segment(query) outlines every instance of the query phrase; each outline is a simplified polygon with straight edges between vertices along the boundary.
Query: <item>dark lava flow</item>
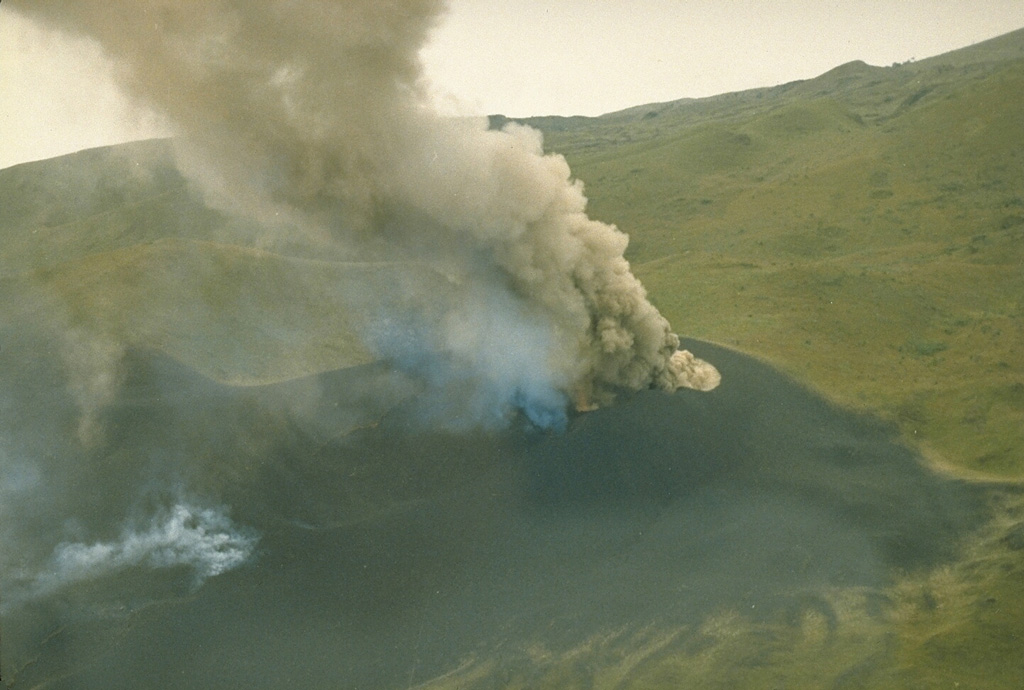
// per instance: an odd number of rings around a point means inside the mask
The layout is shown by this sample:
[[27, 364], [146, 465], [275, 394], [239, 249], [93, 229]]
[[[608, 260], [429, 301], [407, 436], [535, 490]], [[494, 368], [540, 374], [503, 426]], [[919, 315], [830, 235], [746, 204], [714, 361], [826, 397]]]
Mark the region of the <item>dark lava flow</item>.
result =
[[[537, 641], [559, 650], [603, 631], [632, 626], [685, 624], [725, 608], [768, 617], [810, 605], [827, 607], [819, 595], [830, 586], [884, 587], [898, 573], [929, 567], [953, 556], [956, 544], [984, 519], [984, 490], [931, 474], [881, 423], [837, 409], [756, 360], [704, 342], [684, 345], [719, 368], [724, 380], [715, 392], [636, 393], [605, 409], [574, 417], [564, 434], [536, 431], [520, 421], [504, 432], [450, 433], [425, 429], [422, 407], [411, 388], [379, 366], [343, 371], [287, 383], [255, 387], [224, 387], [161, 357], [132, 352], [117, 399], [102, 412], [103, 442], [86, 453], [60, 442], [62, 468], [49, 512], [29, 517], [43, 526], [73, 517], [94, 540], [115, 537], [123, 519], [184, 491], [208, 503], [229, 506], [232, 519], [262, 535], [251, 561], [192, 590], [186, 570], [133, 567], [64, 589], [10, 611], [3, 622], [5, 680], [27, 688], [49, 677], [53, 687], [96, 688], [203, 687], [405, 687], [452, 669], [468, 656], [499, 657]], [[55, 406], [55, 429], [70, 429], [75, 409]], [[56, 383], [60, 373], [36, 372], [22, 380]], [[39, 553], [54, 548], [40, 536]]]

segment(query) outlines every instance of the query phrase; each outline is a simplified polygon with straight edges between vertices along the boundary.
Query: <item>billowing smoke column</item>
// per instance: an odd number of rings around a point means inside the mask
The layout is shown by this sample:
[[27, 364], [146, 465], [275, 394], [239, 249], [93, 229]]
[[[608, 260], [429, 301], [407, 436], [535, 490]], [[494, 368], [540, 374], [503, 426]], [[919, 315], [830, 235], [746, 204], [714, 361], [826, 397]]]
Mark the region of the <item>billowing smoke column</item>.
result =
[[[441, 118], [428, 107], [417, 53], [445, 8], [440, 0], [35, 0], [17, 8], [58, 28], [96, 38], [116, 62], [120, 79], [131, 94], [165, 114], [176, 131], [180, 166], [214, 204], [247, 214], [263, 226], [299, 229], [310, 240], [340, 242], [357, 261], [409, 262], [411, 275], [423, 270], [444, 278], [441, 290], [410, 279], [393, 286], [388, 311], [366, 326], [370, 347], [445, 386], [462, 385], [482, 407], [501, 413], [518, 406], [541, 424], [556, 423], [570, 402], [582, 408], [607, 402], [618, 389], [715, 387], [717, 371], [677, 350], [678, 338], [650, 301], [623, 256], [628, 238], [613, 227], [587, 218], [581, 183], [573, 181], [563, 157], [543, 154], [539, 132], [515, 124], [494, 132], [481, 120]], [[353, 304], [367, 303], [369, 295], [354, 295]]]

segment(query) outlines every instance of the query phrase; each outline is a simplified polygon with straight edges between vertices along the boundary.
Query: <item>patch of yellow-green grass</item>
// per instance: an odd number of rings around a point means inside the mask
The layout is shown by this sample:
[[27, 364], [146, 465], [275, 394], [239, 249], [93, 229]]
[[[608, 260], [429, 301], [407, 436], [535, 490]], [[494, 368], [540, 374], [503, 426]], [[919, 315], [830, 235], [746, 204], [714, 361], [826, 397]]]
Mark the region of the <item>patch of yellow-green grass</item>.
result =
[[780, 265], [728, 262], [700, 252], [669, 257], [636, 268], [658, 305], [679, 331], [725, 344], [766, 359], [845, 406], [870, 411], [898, 424], [907, 439], [978, 475], [1003, 478], [1024, 478], [1024, 460], [1018, 452], [1024, 445], [1024, 361], [1019, 354], [1024, 325], [1009, 287], [1024, 290], [1024, 280], [1013, 267], [948, 263], [855, 268], [831, 263]]
[[1024, 620], [1020, 613], [1024, 608], [1024, 593], [1019, 585], [1024, 572], [1024, 507], [1018, 495], [1006, 496], [996, 518], [970, 546], [962, 560], [921, 577], [904, 581], [894, 589], [889, 616], [894, 625], [895, 641], [892, 657], [894, 676], [909, 681], [903, 686], [926, 688], [971, 687], [976, 688], [1017, 688], [1024, 678]]
[[131, 345], [159, 350], [217, 380], [234, 384], [265, 383], [368, 362], [373, 359], [357, 336], [353, 313], [342, 297], [356, 274], [387, 279], [390, 269], [289, 258], [254, 249], [212, 243], [178, 240], [159, 241], [86, 256], [34, 274], [31, 282], [52, 297], [53, 318], [76, 328]]

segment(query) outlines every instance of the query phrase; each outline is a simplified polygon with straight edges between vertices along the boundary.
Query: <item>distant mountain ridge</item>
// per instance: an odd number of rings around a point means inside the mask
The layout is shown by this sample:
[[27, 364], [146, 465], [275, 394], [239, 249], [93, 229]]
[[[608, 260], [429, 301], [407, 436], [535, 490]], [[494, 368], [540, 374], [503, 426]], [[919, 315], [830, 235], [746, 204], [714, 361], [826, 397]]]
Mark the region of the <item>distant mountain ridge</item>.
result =
[[690, 117], [702, 119], [709, 116], [722, 114], [723, 105], [730, 109], [749, 100], [759, 101], [785, 95], [795, 89], [822, 94], [862, 86], [865, 80], [884, 80], [891, 85], [908, 81], [907, 77], [920, 77], [934, 71], [949, 72], [950, 68], [960, 68], [965, 75], [995, 63], [1005, 63], [1024, 58], [1024, 28], [1018, 30], [972, 45], [928, 58], [885, 66], [872, 66], [861, 60], [855, 60], [838, 66], [814, 78], [700, 98], [686, 98], [634, 106], [598, 116], [539, 116], [523, 118], [510, 118], [500, 114], [490, 115], [492, 127], [499, 127], [510, 121], [528, 124], [546, 132], [555, 132], [600, 122], [609, 124], [648, 119], [670, 112], [685, 110]]

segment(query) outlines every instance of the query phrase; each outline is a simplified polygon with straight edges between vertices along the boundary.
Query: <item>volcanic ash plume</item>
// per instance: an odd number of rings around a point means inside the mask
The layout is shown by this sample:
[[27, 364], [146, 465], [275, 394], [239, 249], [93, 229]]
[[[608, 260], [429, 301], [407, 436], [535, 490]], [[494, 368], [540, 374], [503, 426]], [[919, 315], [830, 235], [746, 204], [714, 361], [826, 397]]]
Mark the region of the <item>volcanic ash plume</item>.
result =
[[475, 391], [470, 397], [499, 412], [518, 407], [540, 421], [561, 415], [571, 398], [583, 407], [607, 402], [620, 389], [693, 387], [707, 390], [718, 382], [713, 367], [676, 353], [679, 342], [623, 259], [628, 238], [613, 227], [587, 218], [582, 188], [561, 156], [544, 155], [539, 132], [516, 124], [494, 132], [482, 121], [439, 117], [428, 106], [417, 54], [444, 8], [439, 0], [205, 0], [201, 2], [158, 0], [35, 0], [17, 8], [60, 29], [94, 37], [116, 62], [119, 77], [132, 95], [166, 115], [175, 129], [180, 166], [214, 205], [246, 213], [265, 227], [287, 226], [311, 239], [341, 243], [355, 260], [408, 264], [410, 276], [428, 272], [442, 287], [408, 278], [368, 294], [352, 294], [353, 305], [377, 304], [378, 311], [366, 328], [368, 346], [445, 387], [455, 380]]

